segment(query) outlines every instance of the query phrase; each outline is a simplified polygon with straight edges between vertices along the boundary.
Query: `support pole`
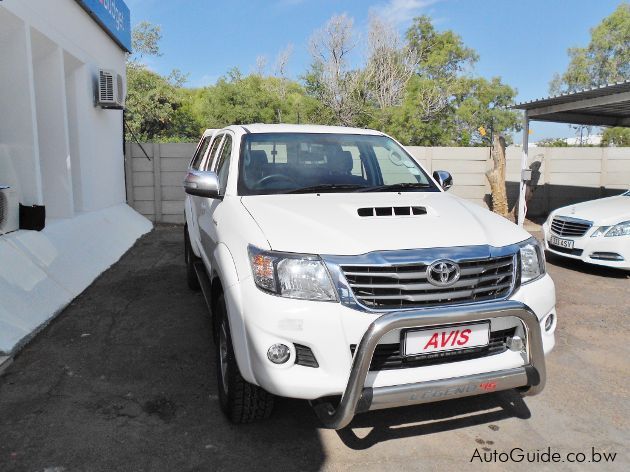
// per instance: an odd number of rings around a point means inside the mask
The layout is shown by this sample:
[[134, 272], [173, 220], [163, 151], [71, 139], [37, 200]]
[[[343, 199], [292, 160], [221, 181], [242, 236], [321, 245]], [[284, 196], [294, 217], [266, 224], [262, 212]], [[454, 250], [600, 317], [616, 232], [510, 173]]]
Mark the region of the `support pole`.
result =
[[518, 220], [517, 224], [522, 227], [524, 224], [526, 209], [526, 203], [525, 199], [526, 193], [526, 182], [524, 179], [524, 171], [527, 170], [528, 160], [528, 149], [529, 127], [529, 119], [528, 112], [525, 110], [524, 117], [523, 126], [522, 149], [521, 170], [519, 191], [518, 212]]

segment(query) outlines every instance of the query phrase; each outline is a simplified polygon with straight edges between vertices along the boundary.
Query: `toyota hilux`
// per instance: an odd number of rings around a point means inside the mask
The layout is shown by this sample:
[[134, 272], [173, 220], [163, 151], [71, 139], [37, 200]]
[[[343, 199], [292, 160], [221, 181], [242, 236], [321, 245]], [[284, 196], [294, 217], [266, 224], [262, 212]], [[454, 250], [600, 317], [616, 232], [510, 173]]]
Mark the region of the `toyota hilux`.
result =
[[308, 400], [325, 427], [339, 429], [348, 425], [355, 414], [371, 410], [420, 404], [511, 389], [526, 395], [538, 394], [545, 385], [545, 355], [553, 348], [556, 323], [555, 287], [545, 268], [544, 252], [536, 239], [506, 219], [446, 191], [454, 184], [451, 175], [443, 170], [430, 173], [396, 140], [378, 131], [327, 126], [239, 124], [203, 136], [192, 159], [183, 185], [186, 193], [185, 258], [189, 287], [202, 290], [210, 310], [216, 349], [217, 385], [222, 411], [236, 424], [269, 417], [276, 396]]

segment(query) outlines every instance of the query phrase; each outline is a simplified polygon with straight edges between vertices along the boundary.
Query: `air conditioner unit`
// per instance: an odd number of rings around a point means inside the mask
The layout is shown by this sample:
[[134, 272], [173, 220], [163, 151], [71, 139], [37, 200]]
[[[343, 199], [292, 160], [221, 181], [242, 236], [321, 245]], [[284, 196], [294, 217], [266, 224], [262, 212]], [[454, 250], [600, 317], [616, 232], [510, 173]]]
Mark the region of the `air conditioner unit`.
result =
[[97, 95], [96, 105], [108, 109], [123, 109], [125, 97], [123, 80], [121, 75], [112, 70], [103, 69], [99, 69], [97, 89], [96, 97]]
[[20, 190], [20, 186], [7, 145], [0, 144], [0, 235], [19, 229], [19, 203], [21, 194]]
[[0, 186], [0, 235], [19, 229], [19, 202], [17, 190], [7, 186]]

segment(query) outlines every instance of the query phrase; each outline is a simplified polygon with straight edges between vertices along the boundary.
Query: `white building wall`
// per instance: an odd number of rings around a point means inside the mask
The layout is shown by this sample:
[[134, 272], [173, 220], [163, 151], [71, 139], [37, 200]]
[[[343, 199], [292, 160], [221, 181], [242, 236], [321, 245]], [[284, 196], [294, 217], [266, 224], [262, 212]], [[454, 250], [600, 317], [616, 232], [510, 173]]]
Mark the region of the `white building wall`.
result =
[[[51, 218], [72, 217], [76, 211], [92, 211], [125, 202], [123, 149], [122, 142], [122, 111], [94, 107], [94, 86], [99, 68], [112, 69], [125, 77], [126, 54], [74, 0], [3, 0], [0, 5], [0, 31], [7, 30], [11, 33], [0, 33], [3, 64], [11, 63], [16, 68], [21, 80], [16, 80], [18, 90], [17, 94], [2, 93], [2, 110], [20, 110], [19, 121], [5, 115], [3, 120], [12, 121], [13, 127], [1, 126], [0, 143], [8, 145], [4, 135], [16, 136], [12, 147], [21, 150], [9, 152], [21, 180], [22, 200], [28, 203], [44, 203]], [[46, 159], [38, 158], [42, 167], [39, 173], [33, 155], [38, 156], [37, 148], [45, 143]], [[74, 186], [81, 202], [80, 208], [74, 208], [77, 198], [72, 190]], [[9, 74], [10, 68], [2, 66], [0, 74]], [[33, 118], [38, 121], [35, 131], [30, 123]], [[25, 83], [32, 83], [31, 91], [21, 85]], [[30, 152], [30, 159], [25, 163], [23, 157]], [[68, 114], [68, 102], [75, 108]], [[74, 82], [72, 88], [67, 86], [67, 80]], [[34, 77], [28, 81], [29, 71]], [[72, 170], [73, 162], [79, 170]], [[70, 123], [76, 125], [70, 130]]]
[[151, 223], [126, 205], [123, 146], [122, 110], [107, 110], [94, 106], [94, 93], [99, 68], [111, 69], [125, 77], [126, 54], [75, 0], [1, 0], [0, 5], [0, 161], [0, 184], [17, 188], [20, 202], [27, 205], [42, 204], [46, 206], [46, 228], [40, 232], [22, 230], [0, 235], [0, 354], [12, 352], [84, 289], [127, 250], [139, 236], [150, 230]]
[[[8, 167], [10, 162], [18, 177], [19, 189], [24, 204], [42, 203], [41, 180], [35, 108], [34, 87], [30, 86], [33, 82], [30, 30], [26, 24], [7, 10], [0, 7], [0, 83], [2, 87], [0, 95], [0, 172]], [[5, 178], [8, 172], [4, 170]]]

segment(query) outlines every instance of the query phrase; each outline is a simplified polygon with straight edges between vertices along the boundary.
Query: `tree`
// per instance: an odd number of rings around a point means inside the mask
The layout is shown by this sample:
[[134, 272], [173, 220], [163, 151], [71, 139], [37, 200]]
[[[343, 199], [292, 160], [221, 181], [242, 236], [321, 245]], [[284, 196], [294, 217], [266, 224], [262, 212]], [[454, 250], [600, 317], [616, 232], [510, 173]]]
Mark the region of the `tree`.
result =
[[181, 79], [176, 77], [166, 78], [143, 67], [129, 67], [127, 73], [127, 93], [125, 118], [127, 127], [128, 140], [136, 139], [148, 141], [180, 140], [197, 139], [200, 129], [191, 112], [190, 105], [186, 103], [180, 87]]
[[159, 44], [162, 38], [161, 29], [160, 25], [154, 25], [147, 21], [143, 21], [134, 27], [132, 34], [132, 47], [133, 55], [129, 57], [129, 61], [136, 63], [140, 62], [144, 56], [161, 56]]
[[492, 155], [493, 167], [485, 173], [491, 188], [492, 204], [492, 210], [496, 213], [507, 218], [508, 212], [508, 204], [506, 186], [506, 152], [505, 154], [506, 144], [505, 139], [501, 136], [497, 134], [493, 139], [491, 155]]
[[[318, 115], [316, 111], [317, 105], [312, 97], [307, 96], [305, 89], [298, 83], [285, 78], [271, 77], [263, 77], [257, 74], [243, 76], [238, 69], [232, 69], [226, 76], [219, 79], [214, 86], [204, 88], [193, 92], [193, 113], [197, 121], [203, 123], [205, 127], [214, 128], [219, 128], [232, 124], [243, 124], [255, 122], [270, 123], [283, 123], [312, 122], [317, 122]], [[283, 89], [282, 96], [277, 92]]]
[[413, 23], [407, 31], [406, 36], [409, 48], [417, 54], [418, 60], [418, 74], [427, 76], [435, 79], [455, 77], [466, 68], [473, 65], [478, 59], [477, 53], [464, 45], [460, 36], [451, 31], [438, 32], [435, 28], [430, 17], [424, 15], [414, 19]]
[[544, 138], [546, 139], [542, 139], [537, 142], [537, 146], [542, 147], [568, 147], [568, 144], [566, 139], [558, 138]]
[[517, 113], [506, 108], [513, 103], [516, 91], [496, 78], [489, 80], [471, 75], [470, 70], [479, 57], [473, 50], [465, 46], [461, 38], [452, 31], [438, 32], [427, 15], [416, 18], [406, 34], [409, 50], [414, 51], [417, 59], [416, 75], [408, 82], [401, 107], [389, 113], [384, 128], [406, 143], [418, 145], [475, 145], [486, 144], [477, 130], [481, 126], [499, 133], [520, 129], [520, 121]]
[[519, 115], [507, 107], [514, 102], [516, 91], [496, 78], [488, 80], [467, 73], [477, 59], [477, 54], [464, 45], [460, 37], [451, 31], [437, 32], [428, 17], [424, 16], [415, 19], [406, 35], [408, 48], [417, 54], [416, 73], [409, 80], [400, 106], [387, 109], [375, 115], [370, 124], [385, 130], [406, 144], [415, 145], [488, 145], [478, 131], [480, 125], [499, 134], [521, 129]]
[[618, 6], [616, 10], [596, 27], [591, 30], [591, 40], [587, 47], [573, 47], [568, 50], [570, 61], [568, 68], [563, 74], [555, 76], [550, 86], [551, 93], [569, 92], [602, 84], [630, 79], [630, 4], [624, 2]]
[[370, 19], [367, 44], [368, 48], [368, 54], [365, 74], [368, 85], [368, 98], [373, 100], [381, 110], [390, 107], [399, 105], [404, 94], [406, 85], [413, 75], [418, 64], [418, 60], [416, 51], [402, 45], [398, 34], [394, 27], [377, 16], [372, 15]]
[[626, 146], [630, 146], [630, 128], [614, 127], [604, 130], [602, 137], [601, 146], [615, 146], [619, 147]]
[[330, 109], [338, 124], [347, 125], [355, 125], [364, 108], [364, 99], [363, 74], [356, 70], [351, 69], [349, 63], [349, 54], [356, 46], [356, 40], [353, 27], [353, 19], [344, 14], [331, 17], [324, 26], [313, 34], [310, 41], [310, 51], [313, 63], [306, 79], [309, 89], [317, 93], [317, 97], [324, 105]]
[[[568, 68], [563, 74], [556, 74], [550, 85], [550, 92], [554, 94], [576, 91], [582, 89], [630, 79], [630, 4], [624, 2], [617, 7], [615, 11], [597, 26], [591, 30], [591, 39], [587, 47], [573, 47], [567, 50], [570, 60]], [[620, 130], [608, 133], [612, 136], [619, 137], [624, 135], [627, 131]], [[585, 130], [590, 133], [590, 127], [577, 126], [578, 134], [582, 135]], [[611, 141], [607, 139], [602, 140], [602, 144]]]
[[159, 42], [161, 38], [160, 27], [146, 22], [142, 22], [134, 28], [132, 35], [132, 46], [135, 53], [127, 58], [127, 91], [125, 117], [126, 128], [125, 132], [127, 140], [139, 139], [147, 141], [154, 140], [184, 140], [197, 139], [200, 129], [199, 123], [195, 120], [191, 110], [191, 103], [182, 88], [188, 77], [179, 70], [174, 70], [166, 77], [149, 70], [142, 61], [145, 56], [160, 56]]
[[488, 145], [487, 140], [478, 132], [481, 126], [493, 134], [501, 134], [509, 130], [521, 130], [520, 116], [515, 111], [508, 108], [514, 101], [517, 92], [511, 87], [501, 82], [500, 78], [495, 77], [489, 80], [482, 78], [461, 78], [456, 83], [455, 97], [456, 107], [454, 114], [456, 134], [455, 139], [457, 145]]

